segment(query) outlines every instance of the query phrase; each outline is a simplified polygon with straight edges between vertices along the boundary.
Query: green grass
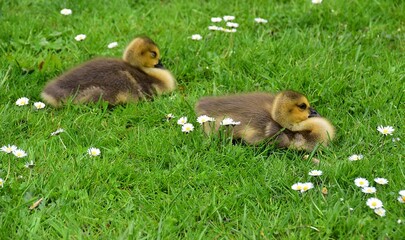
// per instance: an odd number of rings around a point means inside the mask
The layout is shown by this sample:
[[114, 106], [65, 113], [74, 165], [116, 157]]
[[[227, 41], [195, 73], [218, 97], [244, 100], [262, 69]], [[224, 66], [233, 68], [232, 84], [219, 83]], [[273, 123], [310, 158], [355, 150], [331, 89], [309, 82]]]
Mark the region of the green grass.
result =
[[[399, 239], [405, 235], [404, 224], [397, 224], [398, 218], [405, 222], [404, 205], [397, 201], [398, 191], [405, 189], [404, 136], [405, 5], [403, 1], [389, 0], [324, 1], [321, 5], [313, 5], [310, 0], [300, 1], [147, 1], [20, 1], [2, 0], [0, 6], [0, 145], [13, 144], [26, 151], [28, 156], [22, 159], [0, 152], [0, 177], [6, 180], [0, 191], [0, 239], [93, 239], [390, 239]], [[293, 89], [305, 93], [318, 111], [333, 122], [337, 130], [337, 137], [330, 147], [313, 155], [322, 161], [318, 167], [302, 157], [304, 153], [265, 146], [251, 147], [215, 137], [205, 137], [197, 123], [193, 107], [200, 97], [258, 90], [274, 92], [284, 89]], [[180, 86], [173, 94], [159, 97], [153, 101], [119, 106], [109, 111], [104, 103], [82, 106], [68, 105], [61, 109], [47, 108], [37, 111], [32, 108], [46, 82], [73, 66], [97, 56], [120, 57], [125, 46], [135, 35], [146, 34], [159, 44], [165, 65], [176, 77]], [[353, 184], [356, 177], [364, 177], [371, 181], [377, 176], [389, 179], [387, 186], [378, 186], [375, 196], [382, 200], [388, 214], [381, 218], [365, 205], [368, 196]], [[210, 18], [233, 14], [240, 25], [236, 33], [213, 32], [208, 30]], [[176, 117], [187, 116], [196, 128], [189, 134], [182, 133], [175, 120], [164, 121], [166, 113], [173, 113]], [[316, 187], [303, 194], [293, 191], [290, 186], [299, 181], [312, 181]], [[376, 131], [378, 125], [395, 127], [394, 135], [385, 137]], [[29, 106], [17, 107], [14, 102], [23, 95], [30, 99]], [[320, 169], [325, 173], [317, 180], [306, 175], [312, 169]], [[93, 146], [101, 149], [101, 156], [90, 158], [86, 152]], [[363, 160], [351, 163], [347, 158], [354, 153], [365, 155]], [[84, 42], [76, 42], [73, 38], [81, 32], [88, 36]], [[270, 20], [261, 26], [252, 21], [256, 16]], [[73, 15], [64, 16], [59, 13], [62, 8], [72, 8]], [[27, 208], [40, 198], [44, 199], [34, 211]], [[202, 41], [192, 41], [189, 36], [197, 33], [203, 36]], [[24, 167], [25, 162], [33, 160], [36, 166], [31, 170]], [[50, 138], [50, 133], [61, 127], [66, 131]], [[118, 48], [108, 49], [107, 44], [114, 41], [119, 43]], [[328, 189], [328, 195], [321, 195], [322, 186]], [[393, 144], [392, 136], [404, 139]]]

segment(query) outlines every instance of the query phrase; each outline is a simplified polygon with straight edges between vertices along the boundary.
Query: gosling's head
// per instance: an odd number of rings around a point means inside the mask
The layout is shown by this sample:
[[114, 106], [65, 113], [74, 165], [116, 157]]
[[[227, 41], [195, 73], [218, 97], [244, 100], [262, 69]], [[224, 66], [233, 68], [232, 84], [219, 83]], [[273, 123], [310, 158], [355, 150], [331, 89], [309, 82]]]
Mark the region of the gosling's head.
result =
[[271, 114], [273, 119], [277, 122], [283, 127], [289, 129], [296, 124], [301, 122], [311, 117], [318, 117], [320, 116], [310, 105], [306, 97], [300, 93], [293, 91], [282, 91], [276, 95], [272, 108]]
[[160, 52], [158, 46], [150, 38], [146, 37], [137, 37], [128, 45], [124, 52], [123, 56], [123, 60], [133, 66], [143, 68], [162, 68], [163, 66], [160, 61]]

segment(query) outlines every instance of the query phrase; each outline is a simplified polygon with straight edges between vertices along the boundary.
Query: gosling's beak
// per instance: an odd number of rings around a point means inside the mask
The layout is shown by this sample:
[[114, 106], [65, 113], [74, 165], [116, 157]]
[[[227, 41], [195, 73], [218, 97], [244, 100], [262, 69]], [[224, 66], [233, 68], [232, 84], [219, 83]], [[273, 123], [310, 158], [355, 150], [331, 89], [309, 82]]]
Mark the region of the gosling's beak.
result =
[[317, 113], [316, 110], [311, 107], [309, 109], [310, 111], [309, 118], [314, 117], [320, 117], [320, 114]]
[[159, 64], [157, 64], [153, 67], [158, 68], [164, 68], [163, 64], [162, 63], [160, 59], [158, 63]]

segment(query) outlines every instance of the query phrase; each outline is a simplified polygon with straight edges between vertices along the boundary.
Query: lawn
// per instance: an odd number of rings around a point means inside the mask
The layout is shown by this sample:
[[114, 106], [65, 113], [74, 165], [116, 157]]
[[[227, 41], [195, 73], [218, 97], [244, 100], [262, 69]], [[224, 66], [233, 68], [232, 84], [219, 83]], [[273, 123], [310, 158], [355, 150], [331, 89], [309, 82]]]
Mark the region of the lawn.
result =
[[[397, 0], [353, 0], [347, 1], [325, 0], [320, 4], [312, 4], [311, 0], [255, 1], [132, 1], [128, 0], [108, 1], [59, 1], [1, 0], [0, 6], [0, 146], [14, 145], [28, 154], [22, 158], [0, 151], [0, 239], [321, 239], [401, 239], [405, 234], [405, 204], [399, 200], [399, 191], [405, 190], [404, 137], [405, 2]], [[234, 143], [225, 137], [205, 136], [194, 112], [194, 105], [201, 96], [257, 91], [277, 92], [285, 89], [292, 89], [304, 93], [315, 108], [336, 126], [337, 136], [330, 146], [311, 153], [276, 148], [270, 145], [249, 146], [242, 143]], [[79, 105], [68, 104], [59, 110], [50, 106], [37, 110], [32, 103], [41, 101], [40, 94], [46, 82], [78, 64], [98, 56], [120, 58], [126, 45], [137, 35], [148, 35], [160, 46], [164, 66], [173, 72], [179, 87], [172, 93], [146, 101], [109, 108], [106, 103]], [[235, 16], [236, 32], [210, 31], [209, 26], [228, 28], [225, 21], [212, 22], [211, 17]], [[366, 203], [369, 198], [381, 199], [386, 216], [377, 215]], [[176, 120], [185, 115], [195, 128], [190, 134], [183, 133]], [[356, 178], [366, 178], [377, 192], [368, 194], [355, 184]], [[297, 182], [312, 182], [315, 188], [302, 193], [291, 188]], [[394, 128], [392, 135], [385, 135], [376, 130], [378, 126], [390, 126]], [[99, 148], [102, 154], [92, 157], [87, 153], [90, 147]], [[16, 100], [27, 96], [29, 103], [23, 106], [16, 105]], [[320, 170], [324, 173], [316, 178], [307, 174], [312, 170]], [[385, 178], [389, 184], [376, 184], [374, 178]], [[349, 161], [354, 153], [363, 156], [359, 161]], [[74, 40], [79, 33], [87, 36], [82, 42]], [[69, 16], [59, 13], [65, 8], [73, 10]], [[202, 40], [192, 40], [193, 34], [201, 34]], [[254, 18], [264, 18], [268, 23], [257, 23]], [[114, 49], [106, 47], [113, 42], [119, 43]], [[51, 135], [60, 127], [65, 131]], [[175, 119], [165, 119], [170, 112]]]

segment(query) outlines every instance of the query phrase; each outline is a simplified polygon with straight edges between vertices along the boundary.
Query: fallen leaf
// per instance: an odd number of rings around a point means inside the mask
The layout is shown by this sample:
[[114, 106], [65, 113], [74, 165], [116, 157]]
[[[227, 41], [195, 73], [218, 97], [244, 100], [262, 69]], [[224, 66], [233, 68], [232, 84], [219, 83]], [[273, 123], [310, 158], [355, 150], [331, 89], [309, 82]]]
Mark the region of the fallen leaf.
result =
[[42, 202], [43, 198], [40, 198], [40, 199], [32, 204], [29, 208], [31, 210], [32, 210], [38, 207], [38, 205]]

